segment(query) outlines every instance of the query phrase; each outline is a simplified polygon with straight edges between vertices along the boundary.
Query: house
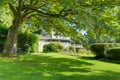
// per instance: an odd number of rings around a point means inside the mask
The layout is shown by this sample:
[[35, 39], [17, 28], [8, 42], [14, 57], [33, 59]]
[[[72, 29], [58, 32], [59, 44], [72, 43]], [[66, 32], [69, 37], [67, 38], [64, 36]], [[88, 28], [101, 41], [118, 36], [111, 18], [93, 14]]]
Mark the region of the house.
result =
[[49, 43], [52, 42], [61, 42], [65, 47], [69, 47], [71, 45], [71, 41], [70, 37], [66, 37], [62, 35], [55, 35], [55, 32], [52, 31], [51, 34], [47, 34], [45, 30], [42, 30], [41, 35], [40, 33], [40, 38], [39, 47], [38, 51], [41, 52], [43, 51], [43, 47], [44, 45]]

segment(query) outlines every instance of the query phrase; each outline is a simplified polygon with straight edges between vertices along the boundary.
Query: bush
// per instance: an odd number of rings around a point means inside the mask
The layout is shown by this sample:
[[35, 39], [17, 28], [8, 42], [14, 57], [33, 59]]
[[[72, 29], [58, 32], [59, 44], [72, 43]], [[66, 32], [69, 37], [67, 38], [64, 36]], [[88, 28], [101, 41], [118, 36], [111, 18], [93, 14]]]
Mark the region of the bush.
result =
[[52, 42], [48, 44], [45, 44], [43, 47], [43, 52], [59, 52], [64, 49], [64, 47], [61, 43], [57, 42]]
[[106, 51], [107, 56], [105, 56], [109, 59], [116, 60], [120, 60], [120, 47], [116, 48], [111, 48]]
[[0, 53], [2, 53], [5, 42], [8, 30], [9, 29], [5, 26], [4, 25], [0, 25]]
[[83, 49], [79, 49], [78, 53], [81, 55], [85, 55], [86, 56], [90, 55], [94, 56], [92, 52], [91, 51], [86, 49], [87, 48], [81, 48]]
[[38, 46], [39, 36], [37, 34], [33, 34], [29, 32], [20, 32], [18, 35], [18, 52], [21, 53], [31, 53], [39, 51], [38, 50]]
[[72, 52], [76, 52], [75, 46], [69, 46], [69, 51]]
[[92, 52], [95, 53], [95, 57], [98, 58], [103, 58], [104, 57], [104, 53], [105, 49], [103, 44], [94, 44], [90, 46]]
[[[31, 33], [25, 32], [19, 32], [18, 37], [18, 53], [25, 53], [36, 52], [38, 50], [38, 46], [39, 36]], [[0, 53], [2, 53], [5, 42], [7, 36], [8, 28], [6, 26], [0, 25]]]
[[110, 48], [115, 47], [119, 47], [120, 45], [120, 44], [112, 43], [95, 43], [97, 44], [92, 44], [90, 47], [92, 52], [95, 53], [96, 56], [94, 57], [99, 58], [106, 58], [107, 54], [106, 55], [106, 50], [108, 50]]

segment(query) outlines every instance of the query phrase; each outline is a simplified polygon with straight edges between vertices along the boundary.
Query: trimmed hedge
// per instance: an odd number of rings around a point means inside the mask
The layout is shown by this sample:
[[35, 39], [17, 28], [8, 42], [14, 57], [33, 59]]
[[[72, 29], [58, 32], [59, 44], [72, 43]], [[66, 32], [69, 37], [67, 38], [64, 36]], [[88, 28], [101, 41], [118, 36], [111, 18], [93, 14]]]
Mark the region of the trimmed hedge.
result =
[[100, 58], [104, 57], [104, 49], [105, 51], [104, 46], [103, 44], [98, 44], [100, 45], [96, 44], [93, 44], [95, 45], [91, 45], [91, 47], [90, 47], [92, 52], [95, 53], [96, 57], [95, 55], [96, 58]]
[[106, 58], [107, 54], [106, 55], [106, 50], [110, 49], [108, 48], [119, 47], [120, 45], [120, 44], [112, 43], [95, 43], [97, 44], [92, 44], [90, 47], [91, 51], [94, 53], [95, 53], [96, 56], [94, 57], [99, 58]]
[[[38, 46], [39, 36], [35, 34], [33, 34], [29, 32], [19, 32], [18, 37], [18, 53], [26, 53], [37, 52], [38, 50]], [[0, 25], [0, 53], [2, 53], [6, 38], [8, 30], [8, 28], [6, 26]]]
[[107, 56], [105, 56], [109, 59], [114, 60], [120, 60], [120, 47], [116, 48], [111, 48], [106, 51]]
[[45, 44], [43, 47], [43, 52], [59, 52], [64, 49], [64, 47], [61, 43], [57, 42], [52, 42], [48, 44]]

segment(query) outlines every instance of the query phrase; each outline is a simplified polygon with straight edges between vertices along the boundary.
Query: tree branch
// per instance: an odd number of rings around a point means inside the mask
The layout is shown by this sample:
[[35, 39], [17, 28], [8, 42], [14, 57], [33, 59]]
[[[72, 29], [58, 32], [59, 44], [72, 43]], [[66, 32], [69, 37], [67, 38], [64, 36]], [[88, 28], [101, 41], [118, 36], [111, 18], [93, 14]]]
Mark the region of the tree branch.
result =
[[[40, 9], [41, 8], [30, 6], [25, 6], [23, 7], [27, 10], [31, 10], [40, 14], [51, 17], [64, 17], [68, 15], [69, 14], [73, 14], [73, 13], [71, 9], [65, 10], [66, 8], [65, 6], [58, 14], [50, 13], [45, 12]], [[63, 14], [62, 15], [62, 13], [63, 13]]]
[[18, 0], [18, 10], [21, 10], [22, 9], [24, 4], [24, 0]]
[[25, 15], [27, 16], [23, 18], [23, 22], [24, 21], [31, 18], [32, 17], [40, 16], [47, 17], [45, 15], [37, 13], [32, 14], [32, 13], [28, 15]]
[[35, 1], [33, 4], [35, 5], [39, 3], [39, 2], [40, 1], [36, 0]]
[[30, 4], [32, 5], [34, 0], [30, 0]]
[[22, 17], [24, 18], [28, 15], [34, 12], [35, 11], [29, 10], [28, 10], [24, 12]]
[[17, 10], [10, 2], [9, 4], [10, 9], [13, 13], [15, 17], [17, 14]]

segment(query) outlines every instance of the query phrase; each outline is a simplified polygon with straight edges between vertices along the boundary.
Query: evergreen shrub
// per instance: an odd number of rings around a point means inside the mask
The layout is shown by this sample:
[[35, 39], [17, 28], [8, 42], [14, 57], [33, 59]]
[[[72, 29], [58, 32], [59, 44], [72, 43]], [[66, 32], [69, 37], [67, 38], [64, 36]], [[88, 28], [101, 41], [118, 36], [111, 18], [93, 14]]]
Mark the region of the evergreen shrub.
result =
[[107, 56], [105, 56], [109, 59], [116, 60], [120, 60], [120, 47], [115, 48], [117, 47], [113, 48], [111, 48], [106, 51]]
[[104, 53], [105, 49], [103, 44], [94, 44], [90, 46], [91, 51], [94, 53], [96, 58], [103, 58], [104, 57]]
[[107, 55], [106, 52], [109, 48], [118, 47], [120, 46], [120, 44], [116, 43], [95, 43], [97, 44], [92, 44], [90, 47], [91, 51], [94, 53], [96, 58], [106, 58]]

